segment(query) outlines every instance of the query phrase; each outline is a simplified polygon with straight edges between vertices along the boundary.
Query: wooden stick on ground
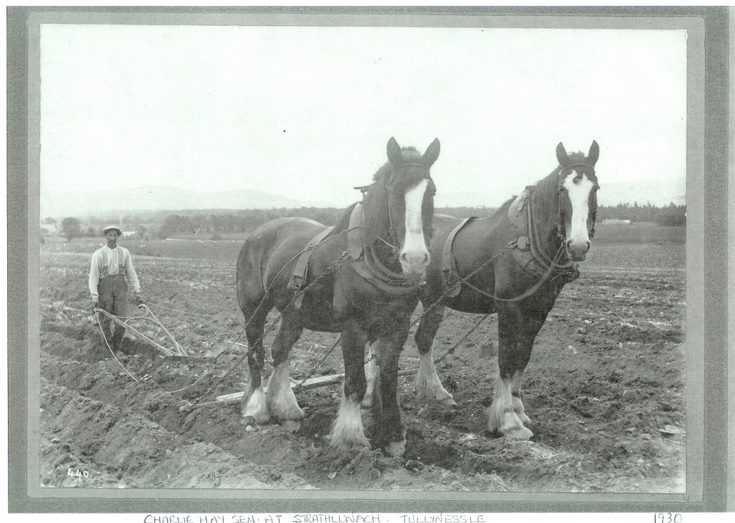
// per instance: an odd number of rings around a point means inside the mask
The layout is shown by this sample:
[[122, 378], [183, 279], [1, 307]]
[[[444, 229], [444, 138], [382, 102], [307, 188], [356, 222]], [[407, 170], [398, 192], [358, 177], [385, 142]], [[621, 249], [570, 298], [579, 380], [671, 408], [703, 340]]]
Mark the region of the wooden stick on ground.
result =
[[[323, 376], [306, 380], [300, 387], [303, 391], [327, 386], [340, 383], [344, 379], [344, 374], [334, 374], [336, 375]], [[228, 405], [235, 404], [241, 400], [245, 393], [243, 391], [224, 395], [217, 396], [216, 401], [197, 404], [186, 407], [192, 409], [220, 404]], [[399, 376], [413, 375], [418, 373], [418, 368], [414, 369], [406, 369], [398, 372]], [[293, 388], [298, 384], [292, 384]]]

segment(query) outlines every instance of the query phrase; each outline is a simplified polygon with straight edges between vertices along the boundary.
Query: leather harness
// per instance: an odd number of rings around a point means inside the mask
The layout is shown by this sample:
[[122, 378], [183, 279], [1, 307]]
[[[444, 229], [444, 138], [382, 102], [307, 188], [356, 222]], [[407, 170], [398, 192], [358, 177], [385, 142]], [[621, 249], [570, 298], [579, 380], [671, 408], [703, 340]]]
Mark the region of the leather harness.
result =
[[[296, 263], [289, 283], [289, 287], [296, 290], [300, 290], [306, 283], [308, 272], [308, 263], [311, 256], [316, 247], [334, 230], [334, 225], [317, 234], [307, 245], [298, 258]], [[296, 297], [294, 304], [296, 308], [300, 308], [303, 297], [303, 293]]]
[[[362, 227], [364, 219], [364, 212], [361, 203], [356, 203], [350, 215], [349, 224], [347, 232], [347, 251], [352, 261], [352, 267], [359, 275], [383, 292], [390, 295], [399, 296], [417, 293], [420, 283], [401, 274], [393, 272], [383, 265], [374, 254], [372, 247], [364, 247], [362, 239]], [[310, 258], [316, 247], [324, 241], [335, 228], [329, 227], [313, 238], [298, 257], [289, 282], [289, 287], [298, 291], [304, 288], [306, 283]], [[300, 308], [303, 300], [303, 293], [296, 297], [294, 304], [296, 308]]]
[[451, 298], [455, 297], [461, 292], [461, 279], [458, 273], [456, 265], [456, 260], [452, 253], [452, 248], [455, 237], [460, 230], [471, 221], [477, 217], [470, 217], [465, 219], [451, 231], [444, 243], [442, 254], [442, 264], [443, 286], [445, 295]]
[[349, 229], [347, 236], [349, 254], [352, 261], [352, 267], [359, 275], [381, 291], [392, 296], [402, 296], [417, 293], [422, 282], [408, 278], [401, 273], [393, 272], [382, 264], [375, 254], [372, 246], [363, 246], [361, 231], [364, 219], [364, 213], [361, 202], [354, 207], [350, 216]]
[[[531, 187], [527, 187], [521, 194], [517, 196], [510, 206], [507, 214], [512, 226], [521, 233], [507, 245], [511, 248], [511, 255], [516, 263], [525, 271], [531, 275], [538, 278], [546, 277], [554, 262], [539, 249], [539, 239], [531, 202]], [[477, 217], [470, 217], [459, 223], [449, 234], [443, 245], [442, 258], [443, 289], [446, 296], [452, 298], [457, 296], [461, 290], [462, 279], [457, 270], [456, 260], [452, 253], [453, 243], [456, 236], [466, 225]], [[553, 272], [557, 273], [556, 278], [563, 278], [565, 283], [573, 281], [579, 277], [578, 264], [571, 262], [553, 267]]]

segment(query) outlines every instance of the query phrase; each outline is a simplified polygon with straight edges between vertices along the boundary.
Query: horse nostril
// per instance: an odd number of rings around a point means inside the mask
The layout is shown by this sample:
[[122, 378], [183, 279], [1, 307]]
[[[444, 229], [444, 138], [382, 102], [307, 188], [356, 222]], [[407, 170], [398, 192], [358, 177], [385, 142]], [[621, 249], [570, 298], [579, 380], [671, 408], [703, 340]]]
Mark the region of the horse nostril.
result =
[[576, 244], [576, 250], [574, 245], [572, 240], [568, 240], [565, 245], [568, 251], [577, 250], [579, 252], [583, 252], [585, 253], [589, 251], [591, 247], [591, 242], [589, 240]]
[[404, 265], [427, 266], [430, 260], [430, 257], [428, 253], [424, 252], [425, 253], [414, 253], [412, 256], [407, 253], [401, 253], [399, 257], [399, 261]]

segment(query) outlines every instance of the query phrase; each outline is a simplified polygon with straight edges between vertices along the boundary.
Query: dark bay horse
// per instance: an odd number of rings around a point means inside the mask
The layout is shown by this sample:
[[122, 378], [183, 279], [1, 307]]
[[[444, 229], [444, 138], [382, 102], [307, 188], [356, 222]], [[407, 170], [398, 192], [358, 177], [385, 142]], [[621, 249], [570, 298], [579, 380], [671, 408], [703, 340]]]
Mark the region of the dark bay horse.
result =
[[[410, 318], [417, 304], [429, 261], [428, 243], [431, 236], [435, 187], [429, 171], [440, 152], [439, 140], [434, 140], [422, 155], [413, 148], [401, 148], [392, 137], [387, 144], [388, 162], [377, 171], [372, 184], [363, 188], [363, 200], [345, 210], [335, 227], [329, 228], [315, 221], [302, 218], [280, 218], [264, 224], [245, 241], [237, 261], [237, 295], [246, 323], [250, 379], [241, 404], [241, 414], [261, 424], [271, 420], [301, 420], [304, 415], [290, 386], [289, 375], [290, 351], [304, 329], [340, 333], [345, 371], [342, 401], [331, 435], [331, 445], [341, 449], [370, 446], [361, 421], [361, 404], [367, 386], [363, 365], [366, 342], [377, 342], [381, 349], [379, 402], [373, 402], [374, 443], [393, 455], [405, 452], [405, 434], [397, 399], [398, 360], [409, 332]], [[265, 356], [263, 338], [266, 315], [274, 306], [281, 314], [281, 324], [272, 346], [273, 372], [266, 389], [261, 377]]]
[[521, 398], [521, 380], [531, 354], [533, 343], [564, 285], [578, 276], [577, 262], [584, 260], [594, 233], [598, 184], [594, 167], [600, 154], [598, 145], [594, 140], [587, 156], [582, 153], [568, 154], [560, 142], [555, 153], [560, 164], [553, 172], [508, 201], [489, 218], [464, 220], [437, 216], [434, 223], [434, 237], [431, 244], [431, 261], [422, 300], [425, 312], [415, 336], [420, 356], [420, 367], [417, 379], [418, 396], [454, 405], [453, 396], [442, 387], [433, 363], [432, 348], [434, 337], [442, 320], [445, 305], [461, 312], [498, 315], [498, 380], [489, 413], [488, 430], [513, 438], [529, 439], [533, 434], [524, 424], [529, 422]]

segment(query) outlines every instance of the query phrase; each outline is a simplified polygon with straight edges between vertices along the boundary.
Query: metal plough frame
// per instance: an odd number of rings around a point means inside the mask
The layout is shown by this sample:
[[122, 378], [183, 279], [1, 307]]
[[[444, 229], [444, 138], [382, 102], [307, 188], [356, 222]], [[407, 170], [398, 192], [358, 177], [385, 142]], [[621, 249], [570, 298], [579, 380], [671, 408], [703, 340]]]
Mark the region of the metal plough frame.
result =
[[[145, 341], [149, 343], [166, 356], [181, 356], [188, 357], [187, 352], [178, 343], [168, 330], [162, 324], [145, 304], [142, 304], [138, 307], [144, 309], [144, 314], [141, 316], [129, 317], [124, 320], [102, 309], [96, 308], [94, 311], [102, 314], [116, 323], [130, 330]], [[127, 323], [131, 320], [149, 320], [161, 327], [173, 344], [175, 350], [171, 350], [161, 345]]]

